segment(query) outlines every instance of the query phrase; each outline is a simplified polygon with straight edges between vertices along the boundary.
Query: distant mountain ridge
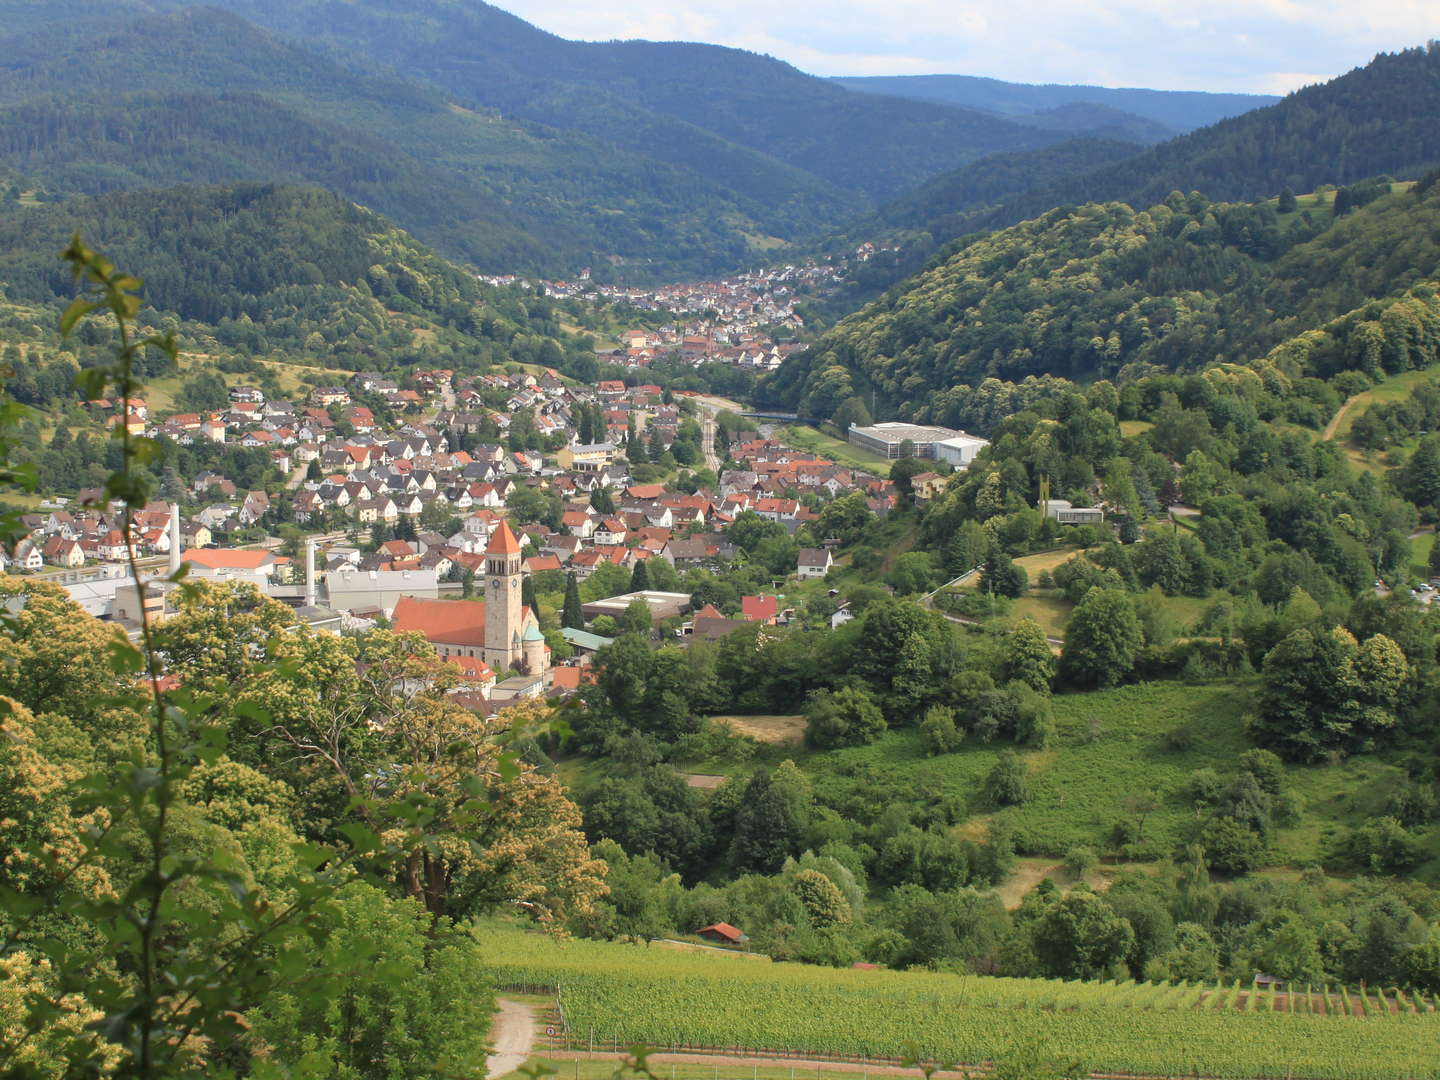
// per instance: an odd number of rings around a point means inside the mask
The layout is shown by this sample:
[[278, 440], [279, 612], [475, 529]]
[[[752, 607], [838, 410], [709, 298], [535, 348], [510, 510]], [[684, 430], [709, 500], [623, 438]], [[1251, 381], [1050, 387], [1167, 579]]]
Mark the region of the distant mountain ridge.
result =
[[1097, 106], [1150, 121], [1172, 134], [1181, 134], [1281, 100], [1271, 95], [1121, 88], [1080, 85], [1014, 83], [986, 77], [940, 74], [909, 76], [834, 77], [832, 81], [859, 92], [889, 95], [977, 109], [1017, 119], [1041, 116], [1050, 111], [1080, 105]]
[[1440, 111], [1440, 41], [1384, 55], [1327, 83], [1307, 87], [1273, 104], [1179, 137], [1120, 162], [1040, 185], [993, 211], [977, 214], [965, 224], [968, 229], [1004, 226], [1069, 203], [1116, 200], [1143, 207], [1164, 199], [1172, 190], [1198, 191], [1215, 200], [1246, 200], [1279, 194], [1285, 187], [1304, 192], [1325, 183], [1343, 185], [1383, 174], [1412, 179], [1440, 160], [1440, 127], [1433, 119]]
[[[590, 264], [598, 276], [673, 277], [735, 269], [774, 244], [834, 229], [942, 173], [994, 153], [1041, 149], [1078, 133], [1147, 142], [1162, 134], [1154, 123], [1095, 103], [1042, 109], [1022, 121], [975, 109], [855, 92], [768, 57], [700, 43], [570, 42], [475, 0], [116, 0], [0, 0], [0, 104], [19, 108], [0, 143], [0, 179], [11, 185], [85, 194], [167, 182], [271, 179], [319, 184], [390, 215], [429, 243], [486, 269], [568, 273]], [[117, 93], [156, 123], [127, 128]], [[235, 94], [254, 95], [254, 115], [246, 119], [236, 107]], [[187, 117], [177, 115], [174, 101], [136, 95], [186, 95]], [[373, 176], [356, 166], [368, 153]]]

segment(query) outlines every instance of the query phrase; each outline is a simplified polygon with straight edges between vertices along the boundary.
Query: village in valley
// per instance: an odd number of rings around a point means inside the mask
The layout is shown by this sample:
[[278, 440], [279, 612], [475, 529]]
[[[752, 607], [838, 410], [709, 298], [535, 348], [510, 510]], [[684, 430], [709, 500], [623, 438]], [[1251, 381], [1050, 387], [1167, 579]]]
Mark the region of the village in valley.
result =
[[[134, 515], [132, 536], [98, 489], [52, 494], [23, 520], [30, 532], [6, 570], [57, 581], [90, 614], [137, 629], [140, 619], [129, 559], [133, 544], [153, 619], [175, 608], [168, 577], [246, 584], [293, 607], [297, 621], [336, 634], [382, 626], [418, 633], [460, 670], [461, 691], [471, 707], [493, 712], [512, 699], [575, 692], [596, 652], [643, 618], [654, 640], [714, 640], [749, 622], [784, 623], [796, 617], [794, 589], [825, 578], [836, 565], [835, 520], [885, 518], [901, 499], [882, 452], [869, 472], [788, 444], [774, 424], [741, 416], [736, 402], [615, 379], [582, 386], [547, 368], [472, 375], [446, 370], [356, 373], [295, 400], [279, 400], [244, 382], [230, 386], [227, 410], [153, 415], [142, 400], [91, 402], [100, 421], [179, 446], [239, 447], [267, 463], [262, 483], [249, 488], [216, 467], [169, 479], [159, 498]], [[940, 472], [917, 474], [905, 496], [923, 499], [944, 488]], [[851, 617], [842, 598], [810, 610], [834, 626]], [[945, 474], [967, 463], [985, 440], [964, 436], [968, 451], [936, 464]], [[852, 443], [872, 447], [881, 426], [852, 433]], [[769, 537], [762, 559], [750, 559], [757, 527]], [[946, 450], [912, 443], [907, 452], [944, 459]], [[750, 530], [742, 548], [730, 530]]]

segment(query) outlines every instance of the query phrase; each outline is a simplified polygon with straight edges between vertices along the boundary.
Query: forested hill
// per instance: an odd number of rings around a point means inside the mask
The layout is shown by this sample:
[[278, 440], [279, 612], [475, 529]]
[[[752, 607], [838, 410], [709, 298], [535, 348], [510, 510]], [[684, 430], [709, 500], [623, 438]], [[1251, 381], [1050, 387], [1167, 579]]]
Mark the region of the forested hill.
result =
[[931, 175], [995, 150], [1042, 144], [1059, 137], [972, 110], [856, 93], [771, 58], [734, 49], [692, 43], [570, 42], [542, 31], [498, 8], [478, 2], [436, 4], [430, 0], [362, 0], [344, 5], [343, 19], [329, 0], [220, 0], [219, 5], [289, 36], [392, 67], [511, 114], [621, 142], [640, 154], [665, 154], [676, 121], [699, 128], [802, 169], [837, 186], [875, 198], [890, 197]]
[[181, 329], [185, 348], [239, 349], [249, 355], [282, 354], [312, 363], [352, 369], [385, 368], [421, 361], [479, 366], [505, 358], [567, 367], [567, 350], [585, 351], [542, 314], [549, 304], [536, 300], [533, 311], [519, 300], [486, 287], [379, 216], [323, 190], [260, 183], [182, 187], [71, 200], [63, 204], [0, 214], [0, 295], [22, 328], [35, 322], [29, 313], [44, 309], [47, 327], [76, 288], [57, 255], [74, 232], [121, 266], [143, 267], [147, 317]]
[[1311, 196], [1282, 213], [1277, 202], [1222, 204], [1177, 195], [1141, 211], [1116, 202], [1058, 209], [1031, 221], [972, 240], [832, 329], [760, 385], [766, 402], [798, 406], [802, 414], [835, 418], [841, 426], [868, 413], [949, 421], [967, 391], [990, 378], [1015, 381], [1049, 374], [1083, 381], [1145, 367], [1192, 371], [1216, 360], [1243, 361], [1259, 358], [1277, 343], [1375, 298], [1386, 298], [1440, 272], [1440, 172], [1415, 185], [1356, 185], [1328, 198]]
[[1381, 56], [1331, 82], [1302, 89], [1274, 105], [1258, 109], [1167, 142], [1121, 162], [1040, 185], [994, 210], [977, 214], [966, 223], [967, 229], [1007, 225], [1059, 206], [1088, 201], [1117, 200], [1141, 207], [1160, 201], [1172, 191], [1199, 191], [1212, 200], [1245, 200], [1276, 195], [1286, 188], [1300, 193], [1324, 184], [1344, 185], [1382, 174], [1411, 179], [1440, 160], [1440, 126], [1433, 121], [1440, 112], [1440, 42]]
[[[23, 0], [0, 0], [0, 105], [12, 107], [0, 126], [0, 183], [47, 199], [171, 183], [256, 179], [319, 184], [385, 213], [447, 254], [495, 271], [540, 271], [557, 277], [591, 265], [597, 278], [665, 279], [735, 269], [780, 242], [828, 232], [930, 177], [992, 153], [1047, 146], [1090, 124], [1111, 131], [1118, 118], [1106, 109], [1052, 115], [1038, 126], [954, 106], [857, 93], [769, 58], [733, 49], [682, 43], [565, 41], [486, 4], [415, 0], [220, 0], [205, 6], [182, 0], [54, 0], [40, 8]], [[257, 99], [253, 110], [235, 100], [240, 93]]]
[[[678, 165], [578, 132], [567, 133], [496, 112], [444, 89], [380, 72], [372, 61], [338, 54], [322, 57], [226, 11], [194, 8], [132, 22], [73, 42], [36, 31], [0, 39], [0, 47], [26, 54], [25, 42], [37, 37], [53, 46], [41, 59], [0, 72], [0, 101], [17, 107], [5, 117], [0, 179], [54, 196], [182, 182], [260, 179], [317, 183], [385, 212], [446, 253], [494, 270], [539, 270], [557, 274], [594, 261], [602, 274], [612, 261], [660, 276], [691, 273], [744, 262], [748, 235], [788, 235], [853, 214], [864, 201], [793, 167], [688, 125], [658, 142], [686, 148], [706, 169]], [[234, 107], [235, 93], [264, 98], [254, 109]]]
[[976, 208], [994, 207], [1042, 182], [1054, 182], [1135, 156], [1144, 149], [1134, 142], [1119, 139], [1077, 138], [1035, 150], [994, 154], [959, 169], [937, 176], [912, 192], [882, 207], [866, 224], [870, 229], [887, 227], [922, 230], [935, 237], [948, 239], [960, 233]]

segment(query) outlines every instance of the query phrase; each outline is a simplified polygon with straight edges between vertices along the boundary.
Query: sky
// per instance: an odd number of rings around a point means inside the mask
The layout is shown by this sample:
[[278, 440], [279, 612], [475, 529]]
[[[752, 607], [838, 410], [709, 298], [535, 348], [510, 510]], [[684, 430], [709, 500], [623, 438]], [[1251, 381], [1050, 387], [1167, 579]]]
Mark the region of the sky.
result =
[[769, 54], [816, 75], [967, 74], [1015, 81], [1283, 94], [1307, 84], [1325, 81], [1367, 62], [1377, 53], [1418, 45], [1440, 36], [1440, 2], [1433, 0], [1052, 0], [630, 0], [618, 5], [597, 0], [493, 0], [497, 5], [554, 34], [580, 40], [631, 39], [699, 41]]

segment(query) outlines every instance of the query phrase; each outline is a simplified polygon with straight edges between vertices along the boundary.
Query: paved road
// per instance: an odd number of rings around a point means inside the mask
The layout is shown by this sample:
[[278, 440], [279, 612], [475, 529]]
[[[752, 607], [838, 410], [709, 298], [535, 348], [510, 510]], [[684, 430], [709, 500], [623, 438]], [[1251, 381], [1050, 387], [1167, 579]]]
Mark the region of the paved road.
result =
[[491, 1080], [504, 1076], [517, 1069], [529, 1059], [534, 1038], [536, 1019], [534, 1010], [531, 1006], [505, 999], [497, 999], [498, 1012], [491, 1033], [492, 1052], [487, 1059], [487, 1077]]

